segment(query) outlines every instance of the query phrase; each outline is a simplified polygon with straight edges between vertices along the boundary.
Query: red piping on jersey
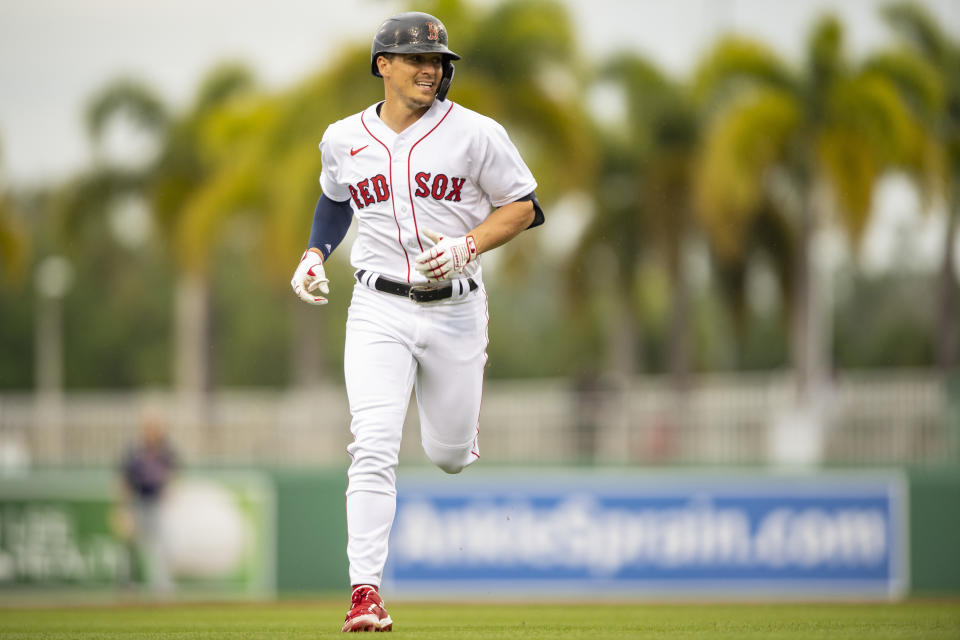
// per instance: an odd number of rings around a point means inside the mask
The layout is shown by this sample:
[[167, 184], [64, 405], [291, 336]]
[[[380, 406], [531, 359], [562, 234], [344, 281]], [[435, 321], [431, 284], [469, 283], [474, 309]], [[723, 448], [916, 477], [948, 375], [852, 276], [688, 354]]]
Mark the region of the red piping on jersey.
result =
[[409, 257], [402, 243], [401, 230], [396, 213], [394, 191], [392, 180], [392, 155], [388, 147], [380, 139], [373, 135], [364, 122], [365, 111], [361, 113], [361, 123], [367, 133], [385, 149], [388, 155], [390, 189], [391, 199], [391, 204], [398, 231], [398, 243], [406, 261], [407, 267], [407, 282], [410, 283], [410, 266]]
[[424, 250], [420, 239], [416, 216], [410, 176], [410, 162], [414, 147], [422, 141], [434, 131], [444, 120], [450, 112], [455, 104], [451, 101], [450, 107], [437, 124], [421, 138], [411, 146], [408, 155], [407, 169], [408, 173], [408, 190], [417, 240], [422, 252]]

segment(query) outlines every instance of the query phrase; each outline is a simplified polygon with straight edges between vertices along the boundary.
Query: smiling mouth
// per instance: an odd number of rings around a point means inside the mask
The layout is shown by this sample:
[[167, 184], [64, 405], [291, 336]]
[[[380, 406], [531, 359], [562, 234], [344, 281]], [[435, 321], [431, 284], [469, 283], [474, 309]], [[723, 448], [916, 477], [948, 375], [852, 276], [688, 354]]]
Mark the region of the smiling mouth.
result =
[[434, 85], [435, 84], [431, 81], [418, 81], [417, 83], [416, 81], [416, 86], [422, 89], [432, 89]]

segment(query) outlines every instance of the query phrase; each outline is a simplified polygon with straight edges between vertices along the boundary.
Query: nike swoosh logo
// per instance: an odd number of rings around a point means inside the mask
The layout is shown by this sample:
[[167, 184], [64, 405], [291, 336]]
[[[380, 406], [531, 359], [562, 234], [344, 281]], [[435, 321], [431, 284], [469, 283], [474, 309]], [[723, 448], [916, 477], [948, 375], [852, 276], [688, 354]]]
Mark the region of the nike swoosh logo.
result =
[[351, 156], [353, 156], [369, 146], [370, 145], [363, 145], [365, 146], [355, 149], [351, 148], [350, 153]]

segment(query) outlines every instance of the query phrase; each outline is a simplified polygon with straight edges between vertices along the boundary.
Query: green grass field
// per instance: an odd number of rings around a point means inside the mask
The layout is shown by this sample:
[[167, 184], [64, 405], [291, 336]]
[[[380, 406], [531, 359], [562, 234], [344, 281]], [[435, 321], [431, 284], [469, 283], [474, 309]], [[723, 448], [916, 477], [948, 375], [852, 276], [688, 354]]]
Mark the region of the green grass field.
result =
[[[890, 604], [617, 604], [495, 605], [387, 603], [396, 628], [392, 637], [433, 639], [596, 638], [744, 639], [749, 638], [925, 639], [960, 639], [960, 600]], [[313, 602], [284, 602], [268, 604], [98, 606], [62, 608], [29, 607], [0, 609], [0, 639], [68, 640], [134, 638], [149, 640], [159, 639], [247, 640], [340, 638], [339, 627], [345, 611], [344, 603], [325, 600]]]

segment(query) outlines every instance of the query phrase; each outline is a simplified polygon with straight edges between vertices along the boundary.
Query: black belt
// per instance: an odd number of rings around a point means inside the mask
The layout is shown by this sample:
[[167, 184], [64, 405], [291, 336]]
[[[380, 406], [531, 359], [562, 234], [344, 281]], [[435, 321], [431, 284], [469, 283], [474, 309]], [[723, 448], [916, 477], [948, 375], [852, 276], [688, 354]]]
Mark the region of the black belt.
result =
[[[457, 288], [459, 294], [464, 294], [462, 281], [455, 281], [438, 287], [435, 283], [427, 284], [411, 284], [390, 280], [382, 276], [375, 278], [373, 287], [379, 291], [405, 297], [417, 302], [431, 302], [451, 298], [454, 294], [454, 289]], [[367, 272], [361, 269], [354, 273], [357, 281], [365, 284], [362, 279]], [[477, 289], [478, 285], [472, 278], [468, 278], [469, 292]]]

